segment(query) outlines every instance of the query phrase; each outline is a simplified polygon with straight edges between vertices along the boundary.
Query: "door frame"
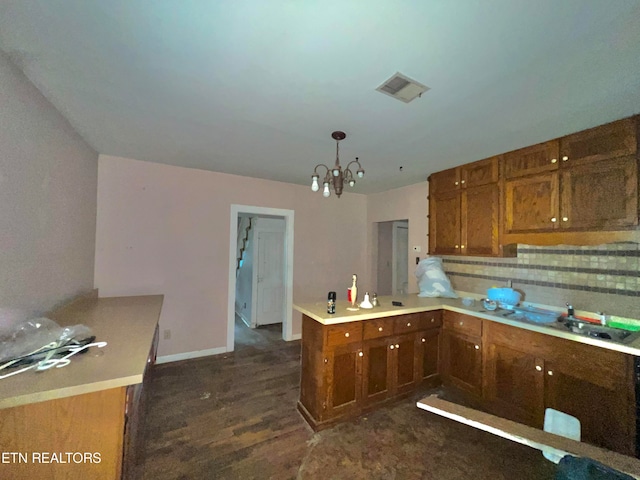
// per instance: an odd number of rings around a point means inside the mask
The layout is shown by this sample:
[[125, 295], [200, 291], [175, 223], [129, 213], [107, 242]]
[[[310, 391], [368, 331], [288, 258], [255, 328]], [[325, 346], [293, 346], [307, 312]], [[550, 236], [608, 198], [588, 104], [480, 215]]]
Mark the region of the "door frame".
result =
[[[408, 220], [397, 220], [392, 222], [392, 291], [392, 295], [396, 295], [398, 287], [397, 270], [397, 258], [398, 241], [397, 232], [399, 228], [407, 229], [407, 262], [409, 264], [408, 243], [408, 236], [409, 224]], [[408, 276], [409, 270], [409, 265], [407, 264], [407, 285], [409, 280]]]
[[284, 217], [285, 221], [285, 283], [284, 316], [282, 334], [284, 340], [289, 341], [299, 339], [300, 335], [294, 336], [292, 331], [293, 315], [293, 262], [294, 228], [294, 211], [290, 210], [235, 204], [230, 205], [230, 231], [229, 254], [228, 287], [228, 300], [227, 313], [228, 317], [227, 328], [227, 339], [226, 352], [234, 351], [236, 273], [237, 225], [239, 213], [245, 214], [266, 215]]

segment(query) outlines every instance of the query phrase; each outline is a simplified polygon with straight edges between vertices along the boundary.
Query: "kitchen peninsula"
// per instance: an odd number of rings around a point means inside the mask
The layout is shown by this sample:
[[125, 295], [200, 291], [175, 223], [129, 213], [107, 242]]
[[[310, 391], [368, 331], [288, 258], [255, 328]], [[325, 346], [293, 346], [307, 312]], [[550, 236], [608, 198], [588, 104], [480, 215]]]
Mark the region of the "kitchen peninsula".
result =
[[[486, 312], [478, 301], [468, 308], [459, 299], [420, 298], [415, 295], [381, 297], [379, 307], [351, 312], [346, 310], [347, 302], [338, 301], [335, 315], [327, 315], [325, 302], [298, 304], [293, 307], [303, 314], [302, 335], [302, 372], [299, 411], [316, 430], [371, 410], [386, 402], [400, 398], [420, 388], [437, 386], [442, 383], [455, 389], [490, 412], [538, 428], [542, 428], [545, 408], [551, 407], [577, 417], [581, 421], [583, 441], [635, 456], [636, 444], [636, 411], [634, 366], [640, 351], [640, 338], [628, 343], [618, 343], [580, 335], [542, 325], [505, 318], [500, 311]], [[392, 300], [402, 301], [403, 307], [392, 306]]]
[[144, 404], [142, 400], [143, 383], [148, 365], [154, 362], [157, 343], [157, 326], [163, 301], [163, 295], [149, 296], [104, 298], [84, 297], [46, 315], [62, 326], [84, 324], [90, 328], [97, 341], [106, 341], [107, 345], [100, 349], [93, 347], [86, 353], [73, 356], [68, 366], [40, 372], [32, 370], [0, 380], [0, 443], [2, 452], [16, 453], [12, 461], [0, 463], [0, 478], [24, 479], [31, 478], [72, 479], [76, 478], [117, 479], [125, 476], [133, 461], [138, 443], [137, 428]]

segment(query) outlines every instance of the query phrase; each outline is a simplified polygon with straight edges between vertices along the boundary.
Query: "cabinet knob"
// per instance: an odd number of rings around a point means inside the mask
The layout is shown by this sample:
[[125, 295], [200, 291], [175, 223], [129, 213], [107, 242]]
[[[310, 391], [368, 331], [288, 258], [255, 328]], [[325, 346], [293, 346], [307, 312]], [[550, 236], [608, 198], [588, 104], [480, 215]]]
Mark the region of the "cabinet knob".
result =
[[478, 345], [474, 345], [474, 348], [477, 350], [481, 349], [480, 348], [480, 346]]
[[562, 221], [565, 222], [569, 221], [568, 220], [568, 217], [562, 217]]
[[411, 326], [411, 322], [407, 322], [407, 327], [410, 327]]
[[554, 375], [553, 374], [553, 371], [550, 370], [546, 373], [550, 376]]
[[458, 181], [454, 181], [456, 182], [454, 183], [456, 186], [460, 184], [459, 183]]
[[562, 159], [562, 161], [568, 161], [569, 157], [567, 156], [563, 156]]
[[465, 247], [465, 245], [461, 245], [461, 247], [459, 248], [464, 249]]
[[422, 343], [426, 343], [426, 339], [424, 338], [421, 339]]
[[536, 365], [535, 368], [537, 371], [542, 371], [542, 367], [538, 365]]
[[326, 357], [324, 360], [325, 365], [326, 364], [328, 363], [328, 359]]
[[430, 319], [431, 323], [434, 323], [436, 321], [434, 320], [436, 319], [432, 318]]
[[459, 247], [459, 245], [455, 245], [455, 249], [458, 249]]
[[363, 352], [361, 351], [357, 354], [361, 357], [363, 357]]
[[392, 350], [396, 347], [394, 345], [390, 345], [390, 347], [388, 347]]
[[349, 331], [348, 333], [347, 331], [345, 334], [345, 337], [349, 337], [350, 335]]
[[463, 180], [462, 179], [461, 184], [465, 184], [465, 180]]
[[464, 324], [463, 320], [462, 322], [461, 320], [459, 323], [460, 326], [463, 326]]
[[551, 220], [552, 223], [554, 223], [558, 220], [557, 219], [556, 217], [552, 217]]
[[396, 349], [399, 349], [399, 344], [397, 344], [395, 345]]
[[383, 327], [379, 327], [378, 330], [380, 332], [384, 331], [383, 330]]
[[557, 163], [557, 159], [556, 158], [552, 158], [554, 159], [551, 159], [551, 163], [553, 164]]

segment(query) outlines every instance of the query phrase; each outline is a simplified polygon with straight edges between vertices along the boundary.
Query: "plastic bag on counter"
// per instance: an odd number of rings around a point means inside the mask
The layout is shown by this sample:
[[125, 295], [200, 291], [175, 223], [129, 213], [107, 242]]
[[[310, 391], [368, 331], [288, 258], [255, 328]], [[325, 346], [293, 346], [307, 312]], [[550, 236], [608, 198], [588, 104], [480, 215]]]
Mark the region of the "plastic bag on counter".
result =
[[66, 327], [62, 327], [52, 320], [45, 318], [37, 318], [19, 322], [9, 329], [0, 334], [0, 363], [26, 356], [38, 351], [49, 345], [53, 348], [65, 345], [76, 339], [83, 340], [93, 336], [90, 328], [81, 324]]
[[428, 256], [419, 262], [414, 273], [417, 279], [420, 292], [417, 296], [422, 297], [432, 297], [459, 298], [453, 289], [449, 280], [442, 267], [442, 261], [439, 257]]

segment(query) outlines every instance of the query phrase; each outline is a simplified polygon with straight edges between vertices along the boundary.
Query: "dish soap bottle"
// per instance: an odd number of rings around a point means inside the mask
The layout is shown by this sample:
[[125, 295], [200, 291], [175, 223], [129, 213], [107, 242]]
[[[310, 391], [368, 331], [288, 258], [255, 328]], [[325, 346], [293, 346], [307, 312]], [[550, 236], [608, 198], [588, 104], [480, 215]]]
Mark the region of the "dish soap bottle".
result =
[[327, 312], [329, 314], [335, 314], [336, 291], [331, 291], [328, 293]]

